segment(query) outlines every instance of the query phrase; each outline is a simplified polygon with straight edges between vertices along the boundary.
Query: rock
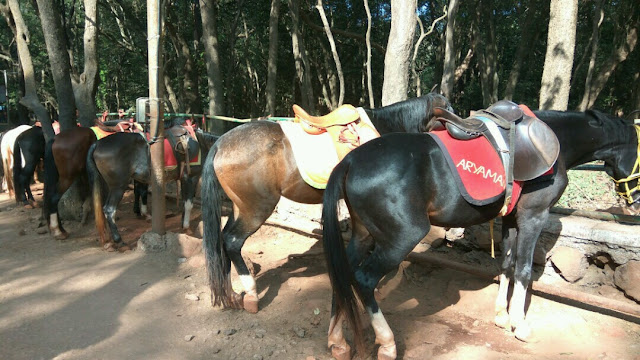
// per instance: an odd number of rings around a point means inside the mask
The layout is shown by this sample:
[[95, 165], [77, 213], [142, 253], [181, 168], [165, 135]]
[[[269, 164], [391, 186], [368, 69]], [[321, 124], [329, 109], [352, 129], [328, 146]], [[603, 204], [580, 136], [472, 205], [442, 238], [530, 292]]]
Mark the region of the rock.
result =
[[294, 326], [293, 329], [294, 333], [300, 338], [304, 338], [306, 334], [306, 330], [303, 328], [297, 327], [299, 326]]
[[564, 279], [572, 283], [573, 283], [583, 278], [589, 265], [587, 259], [581, 251], [573, 248], [560, 246], [554, 249], [550, 259], [553, 265]]
[[185, 297], [185, 299], [193, 301], [199, 301], [200, 299], [198, 295], [194, 294], [186, 294]]
[[464, 234], [465, 228], [449, 228], [445, 233], [445, 239], [450, 241], [454, 241], [460, 239], [464, 237]]
[[188, 265], [194, 268], [200, 268], [205, 266], [205, 258], [203, 252], [192, 257], [187, 260], [187, 265]]
[[48, 233], [48, 229], [46, 228], [38, 228], [36, 231], [36, 233], [42, 235]]
[[165, 237], [169, 234], [163, 236], [151, 231], [143, 233], [137, 243], [137, 249], [141, 251], [149, 253], [165, 251], [167, 247], [167, 242]]
[[223, 331], [223, 334], [227, 336], [230, 336], [235, 334], [236, 332], [237, 334], [237, 330], [233, 328], [229, 329], [227, 329]]
[[[201, 239], [184, 234], [174, 234], [170, 235], [176, 237], [171, 239], [172, 251], [177, 255], [185, 258], [189, 258], [202, 252], [202, 241]], [[169, 236], [169, 234], [166, 235]]]
[[186, 335], [184, 338], [185, 341], [188, 342], [192, 340], [195, 336], [193, 335]]
[[263, 360], [263, 356], [258, 354], [255, 354], [253, 357], [254, 360]]
[[636, 261], [632, 260], [623, 265], [616, 268], [614, 275], [614, 284], [624, 291], [626, 295], [632, 298], [637, 302], [640, 302], [640, 261]]
[[23, 236], [26, 235], [26, 231], [25, 229], [21, 229], [18, 233], [19, 236]]

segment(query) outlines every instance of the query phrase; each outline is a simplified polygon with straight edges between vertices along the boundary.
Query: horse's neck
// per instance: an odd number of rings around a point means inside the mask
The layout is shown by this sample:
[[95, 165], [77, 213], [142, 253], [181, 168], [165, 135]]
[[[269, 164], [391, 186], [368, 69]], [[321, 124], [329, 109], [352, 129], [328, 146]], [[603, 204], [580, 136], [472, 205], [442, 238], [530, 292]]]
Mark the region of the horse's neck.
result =
[[364, 109], [376, 129], [381, 135], [394, 132], [416, 132], [406, 128], [403, 121], [406, 115], [399, 111], [394, 111], [382, 108], [380, 109]]

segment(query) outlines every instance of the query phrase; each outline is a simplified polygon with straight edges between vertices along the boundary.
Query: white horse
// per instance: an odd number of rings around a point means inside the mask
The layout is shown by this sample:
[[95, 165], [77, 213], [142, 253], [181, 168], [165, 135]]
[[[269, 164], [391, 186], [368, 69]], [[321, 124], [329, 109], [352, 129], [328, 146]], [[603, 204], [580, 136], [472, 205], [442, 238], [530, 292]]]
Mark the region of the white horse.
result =
[[[14, 196], [13, 176], [13, 155], [14, 143], [19, 135], [33, 126], [30, 125], [19, 125], [19, 126], [6, 132], [2, 138], [0, 145], [0, 151], [2, 159], [2, 164], [4, 173], [3, 184], [3, 188], [6, 188], [10, 195], [10, 196]], [[21, 158], [24, 165], [24, 157]]]

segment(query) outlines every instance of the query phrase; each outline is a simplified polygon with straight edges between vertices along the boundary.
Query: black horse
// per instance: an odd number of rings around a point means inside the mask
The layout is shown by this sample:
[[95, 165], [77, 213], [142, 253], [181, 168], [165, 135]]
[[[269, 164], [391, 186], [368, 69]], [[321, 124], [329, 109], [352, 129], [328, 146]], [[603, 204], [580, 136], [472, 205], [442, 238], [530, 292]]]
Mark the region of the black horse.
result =
[[[278, 123], [267, 121], [255, 121], [237, 127], [221, 136], [209, 153], [204, 165], [202, 184], [202, 208], [204, 232], [203, 237], [213, 303], [224, 307], [243, 308], [250, 312], [258, 312], [258, 296], [255, 282], [242, 257], [241, 250], [247, 238], [257, 231], [272, 213], [281, 197], [300, 203], [315, 204], [322, 202], [323, 190], [311, 186], [301, 177], [290, 142]], [[402, 132], [420, 132], [425, 130], [435, 107], [451, 108], [447, 98], [432, 93], [377, 109], [364, 110], [379, 133]], [[220, 196], [223, 190], [233, 203], [233, 213], [221, 232], [221, 211]], [[231, 287], [230, 274], [231, 261], [240, 276], [246, 295], [242, 296], [234, 292]]]
[[[430, 134], [393, 134], [371, 141], [350, 153], [335, 168], [330, 177], [323, 200], [323, 244], [334, 295], [328, 345], [337, 359], [349, 358], [350, 350], [342, 332], [344, 319], [353, 331], [357, 350], [363, 352], [364, 344], [359, 298], [369, 314], [379, 348], [377, 358], [394, 359], [396, 355], [394, 336], [374, 298], [374, 290], [382, 277], [397, 267], [428, 232], [432, 225], [447, 227], [465, 227], [486, 222], [496, 217], [504, 204], [504, 196], [492, 203], [481, 206], [472, 205], [463, 198], [442, 150]], [[524, 182], [521, 195], [513, 211], [502, 219], [503, 256], [499, 291], [496, 303], [496, 324], [512, 330], [517, 338], [526, 341], [531, 331], [525, 320], [525, 299], [531, 276], [534, 247], [552, 207], [560, 197], [568, 182], [567, 169], [594, 160], [604, 160], [606, 172], [617, 182], [618, 191], [623, 192], [629, 204], [637, 210], [640, 197], [638, 186], [638, 134], [640, 130], [618, 118], [597, 111], [573, 112], [539, 111], [534, 114], [549, 126], [557, 136], [561, 148], [554, 175], [546, 180], [536, 179]], [[345, 198], [351, 217], [353, 232], [346, 251], [338, 224], [337, 203], [340, 198]], [[507, 295], [511, 275], [515, 279], [513, 293], [507, 313]]]
[[[92, 187], [95, 220], [97, 229], [100, 236], [101, 245], [105, 245], [108, 241], [104, 222], [106, 217], [113, 243], [117, 248], [124, 244], [115, 223], [115, 212], [129, 184], [130, 180], [134, 179], [134, 191], [135, 195], [134, 212], [146, 214], [147, 192], [151, 168], [149, 144], [143, 134], [137, 133], [115, 133], [96, 142], [89, 149], [87, 156], [87, 170], [89, 177], [89, 182]], [[202, 165], [191, 165], [189, 171], [183, 170], [181, 157], [176, 156], [178, 163], [176, 167], [171, 169], [165, 169], [165, 181], [177, 180], [181, 182], [182, 197], [184, 201], [183, 228], [189, 229], [190, 211], [193, 206], [193, 199], [201, 171]], [[195, 131], [203, 157], [218, 137], [201, 131]], [[142, 198], [142, 212], [139, 207], [139, 198]]]
[[34, 126], [22, 133], [15, 139], [13, 155], [14, 156], [13, 179], [15, 191], [16, 202], [28, 206], [36, 207], [36, 202], [31, 191], [30, 186], [36, 169], [44, 155], [45, 141], [42, 128], [38, 126]]

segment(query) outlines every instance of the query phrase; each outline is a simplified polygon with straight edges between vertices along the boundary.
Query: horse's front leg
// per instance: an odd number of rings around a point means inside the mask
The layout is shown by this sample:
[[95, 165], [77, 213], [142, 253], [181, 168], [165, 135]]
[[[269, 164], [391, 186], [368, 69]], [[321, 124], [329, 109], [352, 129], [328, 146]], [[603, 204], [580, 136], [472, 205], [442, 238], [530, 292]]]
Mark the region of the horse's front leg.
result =
[[514, 289], [509, 308], [510, 321], [512, 329], [517, 339], [524, 341], [531, 341], [535, 340], [531, 336], [531, 329], [525, 318], [525, 305], [527, 294], [527, 290], [531, 280], [534, 252], [536, 243], [544, 225], [546, 224], [549, 214], [549, 210], [547, 209], [536, 214], [530, 214], [520, 217], [518, 223], [518, 233], [516, 239], [516, 257], [514, 273]]
[[134, 212], [139, 218], [149, 219], [148, 206], [147, 208], [148, 189], [148, 185], [134, 180]]

